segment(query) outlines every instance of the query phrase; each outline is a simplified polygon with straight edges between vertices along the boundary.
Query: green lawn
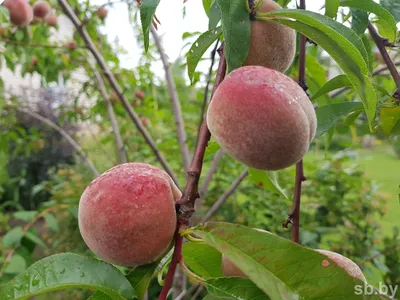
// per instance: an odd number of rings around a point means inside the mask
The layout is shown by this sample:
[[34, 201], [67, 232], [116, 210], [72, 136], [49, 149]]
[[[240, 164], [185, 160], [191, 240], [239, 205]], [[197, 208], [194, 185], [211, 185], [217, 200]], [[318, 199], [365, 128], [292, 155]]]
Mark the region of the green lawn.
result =
[[383, 232], [388, 235], [392, 235], [392, 228], [397, 225], [400, 229], [400, 201], [399, 197], [400, 191], [400, 160], [395, 154], [391, 147], [382, 146], [371, 150], [359, 150], [359, 163], [366, 172], [368, 177], [376, 181], [380, 186], [379, 191], [388, 194], [388, 211], [382, 221]]

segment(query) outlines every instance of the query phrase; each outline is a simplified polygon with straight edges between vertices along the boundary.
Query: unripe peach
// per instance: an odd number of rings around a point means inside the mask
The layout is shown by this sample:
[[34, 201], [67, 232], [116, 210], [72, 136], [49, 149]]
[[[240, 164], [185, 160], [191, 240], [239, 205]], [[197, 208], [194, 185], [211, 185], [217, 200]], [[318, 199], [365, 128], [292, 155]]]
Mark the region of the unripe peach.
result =
[[33, 6], [33, 12], [35, 17], [39, 18], [43, 18], [49, 13], [51, 8], [49, 4], [47, 2], [43, 1], [37, 1]]
[[136, 90], [135, 96], [136, 98], [143, 99], [145, 98], [145, 94], [142, 90], [138, 90], [137, 92]]
[[[318, 252], [324, 255], [330, 259], [341, 268], [345, 270], [351, 277], [360, 279], [361, 280], [366, 282], [366, 279], [362, 271], [357, 264], [348, 258], [337, 253], [325, 250], [315, 250]], [[326, 267], [329, 266], [329, 261], [322, 261], [323, 265], [325, 264]]]
[[[294, 60], [296, 49], [296, 33], [293, 29], [278, 23], [270, 21], [256, 21], [251, 21], [251, 38], [248, 56], [243, 65], [258, 65], [274, 69], [282, 72], [286, 71]], [[281, 9], [281, 6], [272, 0], [263, 0], [258, 12], [263, 13], [267, 13], [276, 10]]]
[[108, 12], [106, 8], [102, 7], [101, 7], [97, 10], [97, 14], [100, 19], [103, 19], [107, 17]]
[[27, 0], [7, 0], [2, 4], [8, 9], [10, 16], [10, 21], [15, 25], [21, 27], [23, 27], [27, 25], [32, 21], [33, 17], [33, 11]]
[[237, 69], [230, 73], [218, 87], [209, 106], [207, 114], [207, 123], [210, 131], [223, 150], [237, 160], [252, 168], [267, 170], [278, 170], [291, 166], [300, 160], [308, 150], [310, 143], [315, 136], [316, 128], [316, 116], [312, 105], [307, 95], [297, 83], [285, 75], [277, 71], [259, 66], [245, 66]]
[[57, 26], [58, 22], [58, 19], [56, 15], [52, 14], [48, 15], [47, 16], [45, 19], [46, 24], [53, 27]]
[[142, 163], [125, 163], [117, 166], [107, 171], [94, 180], [84, 191], [79, 202], [78, 218], [81, 235], [88, 246], [97, 256], [110, 263], [130, 267], [147, 264], [155, 261], [167, 250], [173, 239], [177, 223], [175, 207], [175, 200], [180, 198], [181, 193], [167, 173], [153, 166]]
[[225, 277], [240, 277], [247, 278], [247, 276], [230, 260], [224, 255], [222, 255], [222, 262], [221, 266], [222, 268], [222, 272]]

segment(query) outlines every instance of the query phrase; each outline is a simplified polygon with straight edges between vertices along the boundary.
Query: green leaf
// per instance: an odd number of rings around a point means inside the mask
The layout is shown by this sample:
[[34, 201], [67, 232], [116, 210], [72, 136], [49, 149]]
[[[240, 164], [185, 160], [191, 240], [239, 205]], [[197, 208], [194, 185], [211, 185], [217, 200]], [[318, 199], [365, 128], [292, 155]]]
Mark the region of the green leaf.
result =
[[37, 214], [37, 211], [19, 211], [14, 213], [14, 217], [19, 220], [26, 222], [29, 222], [33, 220]]
[[114, 299], [131, 299], [135, 296], [135, 292], [128, 281], [119, 270], [109, 264], [96, 259], [70, 253], [66, 253], [49, 256], [39, 261], [30, 266], [25, 272], [20, 274], [7, 284], [3, 285], [0, 291], [0, 299], [26, 299], [33, 296], [57, 290], [72, 288], [79, 288], [96, 291], [100, 291], [110, 296]]
[[52, 231], [57, 232], [59, 231], [59, 226], [56, 218], [51, 214], [46, 214], [44, 217], [45, 220], [48, 226]]
[[[279, 236], [235, 224], [223, 223], [208, 223], [194, 227], [194, 234], [203, 239], [203, 241], [217, 249], [237, 265], [249, 278], [253, 282], [272, 299], [335, 299], [362, 300], [364, 296], [355, 294], [355, 285], [365, 285], [361, 280], [352, 277], [343, 269], [330, 259], [314, 250], [303, 247]], [[372, 295], [367, 299], [382, 299], [377, 295]], [[330, 263], [326, 267], [326, 262]]]
[[365, 33], [364, 32], [366, 31], [369, 21], [369, 16], [367, 12], [360, 10], [351, 8], [353, 9], [349, 10], [351, 11], [352, 17], [351, 29], [360, 35]]
[[216, 250], [210, 246], [206, 244], [202, 243], [198, 243], [188, 242], [183, 245], [182, 254], [185, 262], [192, 271], [204, 278], [222, 277], [221, 263], [222, 257], [221, 253]]
[[325, 15], [327, 16], [335, 19], [336, 18], [339, 6], [339, 0], [325, 0]]
[[140, 10], [140, 16], [141, 20], [144, 39], [145, 52], [147, 52], [149, 47], [149, 40], [150, 26], [152, 26], [152, 21], [155, 14], [155, 12], [160, 1], [161, 0], [143, 0], [141, 1]]
[[247, 57], [250, 43], [250, 25], [249, 14], [246, 7], [246, 2], [242, 0], [217, 0], [220, 10], [221, 10], [222, 26], [225, 41], [224, 52], [227, 64], [228, 73], [241, 66]]
[[94, 293], [87, 299], [90, 300], [114, 300], [111, 297], [106, 294], [105, 294], [101, 292], [98, 291]]
[[381, 30], [380, 34], [384, 37], [388, 38], [390, 41], [395, 42], [397, 35], [397, 30], [396, 21], [391, 13], [377, 3], [372, 0], [365, 0], [361, 1], [357, 0], [340, 0], [340, 5], [362, 10], [375, 14], [378, 18], [377, 23], [381, 26]]
[[267, 171], [250, 168], [249, 167], [249, 172], [250, 178], [256, 185], [264, 189], [281, 195], [287, 198], [287, 197], [284, 191], [280, 186], [277, 180], [277, 172], [271, 171]]
[[381, 122], [381, 126], [385, 135], [389, 136], [392, 132], [396, 125], [400, 120], [400, 107], [388, 108], [383, 107], [385, 108], [382, 108], [380, 114]]
[[27, 265], [26, 264], [26, 260], [20, 255], [15, 253], [11, 258], [10, 262], [6, 268], [4, 272], [7, 274], [17, 274], [22, 272], [26, 270]]
[[[362, 101], [368, 118], [370, 129], [374, 129], [377, 102], [377, 98], [375, 90], [371, 80], [367, 65], [368, 54], [360, 37], [347, 27], [325, 16], [306, 11], [298, 10], [281, 10], [266, 14], [277, 17], [282, 16], [300, 20], [298, 22], [285, 19], [277, 18], [269, 19], [272, 21], [284, 24], [298, 31], [318, 43], [324, 50], [328, 52], [341, 68], [348, 77]], [[355, 45], [360, 43], [363, 45], [356, 47]], [[361, 53], [365, 53], [364, 57]]]
[[374, 68], [374, 62], [375, 58], [373, 53], [372, 50], [371, 45], [368, 38], [366, 34], [363, 34], [362, 36], [362, 40], [364, 44], [366, 50], [369, 58], [368, 60], [368, 64], [369, 72], [372, 73]]
[[249, 299], [266, 300], [270, 298], [252, 282], [248, 279], [235, 277], [229, 277], [227, 278], [221, 278], [209, 279], [204, 282], [204, 284], [208, 291], [214, 298], [209, 299], [242, 299], [244, 300]]
[[283, 8], [284, 8], [289, 4], [291, 0], [277, 0], [276, 2]]
[[137, 267], [129, 273], [126, 277], [128, 279], [136, 293], [138, 299], [142, 299], [149, 285], [154, 273], [157, 268], [158, 264], [158, 262], [154, 263]]
[[380, 5], [391, 13], [397, 22], [400, 22], [400, 2], [397, 0], [380, 0]]
[[328, 152], [330, 146], [332, 141], [333, 136], [335, 132], [335, 125], [328, 130], [327, 134], [324, 135], [324, 140], [325, 152]]
[[210, 141], [207, 146], [205, 153], [205, 158], [207, 158], [216, 154], [217, 151], [220, 150], [220, 147], [218, 143], [214, 141]]
[[208, 29], [210, 30], [216, 28], [218, 24], [221, 19], [221, 12], [218, 6], [218, 2], [214, 2], [211, 7], [210, 9], [209, 18], [209, 22]]
[[43, 248], [47, 249], [48, 248], [46, 244], [34, 233], [29, 231], [27, 231], [24, 236], [24, 237], [28, 239], [34, 243], [42, 247]]
[[9, 248], [10, 248], [14, 247], [20, 243], [22, 236], [22, 227], [18, 226], [11, 229], [11, 230], [7, 232], [3, 238], [3, 243], [4, 247]]
[[313, 101], [314, 100], [334, 90], [345, 87], [349, 87], [351, 86], [351, 82], [350, 81], [346, 75], [338, 75], [330, 80], [315, 93], [312, 97]]
[[188, 75], [191, 81], [193, 80], [193, 76], [197, 66], [200, 60], [204, 54], [214, 41], [218, 39], [222, 32], [221, 26], [216, 28], [208, 31], [200, 35], [198, 39], [194, 42], [187, 54]]
[[336, 103], [316, 108], [317, 121], [318, 121], [316, 137], [317, 138], [329, 130], [333, 126], [334, 126], [339, 119], [343, 116], [347, 115], [349, 113], [362, 108], [362, 104], [358, 102], [344, 102], [340, 103]]
[[216, 0], [202, 0], [204, 10], [207, 16], [209, 16], [210, 9], [212, 5], [212, 3]]

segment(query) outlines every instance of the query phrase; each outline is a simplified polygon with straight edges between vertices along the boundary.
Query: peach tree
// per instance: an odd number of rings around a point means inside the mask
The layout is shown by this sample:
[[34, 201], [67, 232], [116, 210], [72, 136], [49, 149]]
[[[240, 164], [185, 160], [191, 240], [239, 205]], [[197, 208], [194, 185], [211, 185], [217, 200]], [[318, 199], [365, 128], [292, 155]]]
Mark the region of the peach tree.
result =
[[[70, 288], [81, 288], [95, 291], [89, 299], [142, 299], [151, 280], [156, 276], [162, 288], [159, 299], [167, 299], [178, 267], [189, 277], [194, 286], [204, 286], [208, 293], [204, 299], [382, 299], [389, 298], [368, 285], [359, 267], [349, 259], [337, 253], [300, 246], [300, 217], [302, 184], [306, 179], [302, 159], [314, 138], [324, 136], [328, 145], [334, 134], [336, 122], [344, 116], [365, 117], [371, 132], [380, 126], [388, 136], [399, 135], [400, 76], [386, 49], [397, 47], [399, 12], [395, 1], [349, 0], [325, 1], [325, 15], [306, 10], [306, 0], [301, 0], [297, 9], [284, 9], [289, 1], [255, 0], [228, 0], [202, 1], [209, 20], [209, 30], [201, 34], [186, 54], [189, 80], [195, 81], [197, 65], [213, 43], [220, 59], [209, 106], [200, 128], [195, 149], [191, 160], [187, 147], [178, 104], [174, 103], [173, 110], [183, 167], [186, 173], [185, 185], [181, 187], [176, 175], [124, 94], [120, 85], [85, 26], [85, 22], [66, 0], [57, 0], [59, 8], [76, 28], [77, 33], [101, 72], [98, 83], [107, 84], [132, 120], [164, 170], [138, 162], [121, 164], [96, 177], [82, 195], [79, 205], [79, 229], [88, 247], [102, 260], [71, 253], [57, 254], [40, 260], [0, 288], [0, 299], [24, 299], [47, 292]], [[200, 198], [199, 187], [206, 148], [212, 152], [219, 148], [248, 168], [247, 172], [266, 189], [281, 193], [275, 171], [296, 164], [295, 187], [293, 193], [293, 205], [283, 226], [291, 228], [291, 241], [263, 230], [229, 223], [209, 222], [207, 218], [197, 225], [193, 218], [196, 202]], [[313, 81], [312, 70], [307, 68], [307, 42], [322, 48], [341, 70], [341, 74], [327, 81]], [[3, 4], [8, 9], [11, 22], [17, 26], [24, 26], [33, 20], [33, 16], [44, 18], [47, 25], [57, 26], [57, 17], [43, 13], [45, 6], [36, 4], [32, 9], [25, 0], [7, 1]], [[145, 50], [149, 49], [149, 34], [155, 32], [158, 22], [156, 10], [160, 0], [126, 1], [130, 5], [139, 5]], [[374, 63], [369, 38], [374, 41], [396, 86], [395, 90], [383, 91], [372, 80]], [[338, 102], [327, 94], [339, 89], [352, 90], [354, 101]], [[375, 291], [370, 294], [358, 293], [360, 286]], [[98, 18], [106, 18], [107, 10], [97, 10]], [[339, 17], [339, 7], [344, 7], [349, 15]], [[129, 268], [126, 275], [116, 266]], [[343, 25], [352, 16], [351, 27]], [[210, 142], [211, 134], [216, 141]]]

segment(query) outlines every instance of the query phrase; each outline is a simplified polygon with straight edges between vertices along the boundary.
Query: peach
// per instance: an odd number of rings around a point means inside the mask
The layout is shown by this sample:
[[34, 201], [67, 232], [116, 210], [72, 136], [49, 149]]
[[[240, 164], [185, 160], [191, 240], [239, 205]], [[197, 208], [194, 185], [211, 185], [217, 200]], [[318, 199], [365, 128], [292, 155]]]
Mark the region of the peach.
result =
[[240, 277], [247, 278], [247, 276], [230, 260], [224, 255], [222, 255], [222, 262], [221, 266], [222, 268], [222, 272], [225, 277]]
[[17, 26], [22, 27], [26, 26], [27, 25], [32, 21], [33, 17], [33, 11], [27, 0], [6, 0], [3, 4], [8, 10], [10, 15], [10, 19], [11, 23]]
[[237, 69], [230, 73], [218, 87], [209, 106], [207, 113], [207, 123], [210, 131], [223, 150], [237, 160], [252, 168], [267, 170], [278, 170], [291, 166], [300, 160], [308, 150], [310, 143], [316, 134], [316, 115], [312, 104], [307, 95], [297, 83], [282, 73], [268, 68], [257, 66], [245, 66]]
[[[243, 65], [258, 65], [274, 69], [284, 73], [290, 66], [294, 60], [296, 49], [296, 32], [292, 29], [286, 26], [270, 21], [260, 21], [256, 20], [251, 22], [251, 35], [250, 46], [248, 56]], [[263, 0], [258, 12], [262, 13], [266, 13], [283, 8], [281, 6], [272, 0]]]
[[142, 163], [125, 163], [110, 169], [91, 182], [82, 195], [79, 203], [78, 218], [80, 232], [87, 246], [98, 256], [109, 263], [129, 267], [147, 264], [155, 261], [167, 250], [173, 239], [177, 224], [177, 219], [175, 207], [175, 200], [180, 199], [181, 193], [167, 173], [153, 166]]
[[52, 14], [48, 15], [47, 15], [45, 19], [46, 24], [53, 27], [57, 26], [58, 22], [58, 19], [56, 15]]
[[145, 93], [141, 90], [139, 90], [135, 92], [135, 97], [140, 99], [144, 99], [145, 97]]
[[[325, 250], [315, 250], [318, 252], [326, 256], [341, 268], [345, 270], [351, 277], [360, 279], [361, 280], [366, 282], [366, 279], [362, 271], [358, 265], [354, 262], [348, 258], [337, 253]], [[329, 261], [328, 260], [327, 263], [327, 267], [329, 263]]]
[[100, 7], [97, 11], [97, 16], [101, 19], [105, 19], [107, 17], [108, 13], [107, 9], [103, 7]]
[[43, 1], [37, 1], [33, 6], [33, 12], [35, 17], [39, 18], [43, 18], [49, 13], [51, 8], [49, 4], [47, 2]]
[[74, 41], [70, 41], [66, 43], [65, 42], [65, 47], [70, 50], [75, 50], [77, 47], [77, 43]]

